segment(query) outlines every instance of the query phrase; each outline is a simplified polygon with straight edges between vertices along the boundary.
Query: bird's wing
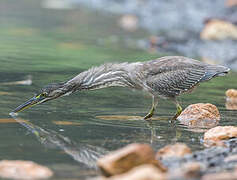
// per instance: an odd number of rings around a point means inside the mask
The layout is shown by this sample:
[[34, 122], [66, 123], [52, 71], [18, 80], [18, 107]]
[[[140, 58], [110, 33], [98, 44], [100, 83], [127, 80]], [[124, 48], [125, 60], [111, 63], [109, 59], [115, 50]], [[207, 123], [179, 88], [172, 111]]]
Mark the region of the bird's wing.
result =
[[154, 62], [156, 61], [152, 62], [151, 61], [150, 67], [151, 68], [147, 67], [146, 74], [146, 83], [148, 87], [149, 87], [154, 91], [161, 95], [169, 97], [176, 96], [183, 92], [187, 91], [194, 87], [195, 85], [199, 83], [201, 79], [205, 76], [205, 68], [200, 64], [192, 64], [183, 62], [183, 61], [178, 63], [174, 61], [169, 62], [171, 63]]

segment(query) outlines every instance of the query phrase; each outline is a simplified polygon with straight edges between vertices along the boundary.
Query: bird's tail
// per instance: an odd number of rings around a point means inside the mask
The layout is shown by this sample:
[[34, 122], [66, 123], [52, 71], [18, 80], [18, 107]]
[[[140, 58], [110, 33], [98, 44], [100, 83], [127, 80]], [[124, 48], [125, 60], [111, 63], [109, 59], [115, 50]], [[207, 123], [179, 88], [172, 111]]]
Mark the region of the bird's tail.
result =
[[206, 72], [204, 76], [201, 80], [202, 81], [207, 81], [213, 78], [213, 77], [222, 76], [226, 75], [230, 70], [229, 68], [224, 66], [218, 65], [210, 65], [206, 67]]

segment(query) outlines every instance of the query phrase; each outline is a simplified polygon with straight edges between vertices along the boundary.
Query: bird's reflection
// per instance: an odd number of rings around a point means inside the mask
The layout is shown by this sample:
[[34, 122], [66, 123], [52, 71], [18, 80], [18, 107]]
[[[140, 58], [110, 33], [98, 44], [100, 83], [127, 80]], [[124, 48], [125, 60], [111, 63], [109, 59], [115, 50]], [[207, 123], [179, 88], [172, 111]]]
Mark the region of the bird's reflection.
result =
[[96, 163], [97, 159], [104, 155], [108, 153], [108, 151], [103, 148], [86, 144], [82, 143], [77, 143], [73, 141], [72, 141], [67, 137], [63, 136], [60, 134], [52, 130], [48, 129], [47, 130], [42, 128], [27, 121], [23, 121], [16, 116], [15, 114], [11, 113], [12, 118], [14, 119], [20, 124], [26, 128], [33, 134], [35, 135], [40, 142], [42, 144], [47, 147], [59, 148], [69, 155], [75, 160], [79, 162], [84, 164], [90, 168], [96, 168]]

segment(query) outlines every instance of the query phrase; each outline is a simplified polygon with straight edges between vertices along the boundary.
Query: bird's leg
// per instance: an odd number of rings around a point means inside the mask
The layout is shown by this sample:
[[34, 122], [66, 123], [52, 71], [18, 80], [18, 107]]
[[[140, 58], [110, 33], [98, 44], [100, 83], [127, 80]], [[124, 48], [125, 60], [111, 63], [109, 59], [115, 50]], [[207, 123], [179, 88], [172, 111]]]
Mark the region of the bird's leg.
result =
[[158, 102], [158, 100], [153, 94], [152, 96], [152, 106], [150, 110], [146, 116], [143, 118], [146, 120], [152, 117], [154, 113], [154, 111]]
[[175, 98], [174, 102], [176, 105], [177, 110], [176, 113], [172, 119], [172, 120], [176, 120], [179, 115], [180, 115], [182, 111], [182, 107], [181, 106]]

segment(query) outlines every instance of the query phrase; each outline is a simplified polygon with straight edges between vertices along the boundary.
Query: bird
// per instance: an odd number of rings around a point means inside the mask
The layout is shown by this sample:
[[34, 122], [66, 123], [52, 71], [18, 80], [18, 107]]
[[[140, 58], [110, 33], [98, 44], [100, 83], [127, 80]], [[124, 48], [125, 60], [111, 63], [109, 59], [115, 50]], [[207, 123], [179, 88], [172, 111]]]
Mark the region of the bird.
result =
[[13, 110], [13, 113], [17, 113], [37, 104], [39, 104], [79, 91], [93, 90], [110, 87], [119, 86], [143, 91], [149, 93], [152, 99], [152, 104], [150, 110], [144, 117], [145, 120], [150, 120], [153, 115], [158, 103], [158, 99], [170, 99], [176, 106], [176, 113], [173, 117], [174, 120], [181, 114], [182, 108], [180, 104], [177, 100], [178, 96], [185, 93], [189, 93], [202, 82], [208, 81], [215, 77], [226, 75], [230, 69], [227, 67], [219, 65], [213, 65], [183, 56], [165, 56], [160, 58], [142, 62], [134, 62], [130, 63], [126, 62], [120, 63], [106, 63], [96, 67], [93, 67], [80, 73], [68, 81], [57, 83], [53, 83], [48, 85], [43, 88], [33, 97]]

